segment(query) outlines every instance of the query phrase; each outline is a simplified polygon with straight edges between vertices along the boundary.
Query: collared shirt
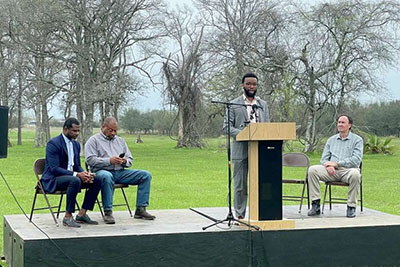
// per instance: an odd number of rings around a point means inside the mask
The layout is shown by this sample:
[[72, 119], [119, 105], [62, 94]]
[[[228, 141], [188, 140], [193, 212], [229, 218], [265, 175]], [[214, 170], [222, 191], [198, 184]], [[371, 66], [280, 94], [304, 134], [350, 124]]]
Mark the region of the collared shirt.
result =
[[[132, 155], [124, 139], [118, 136], [114, 136], [113, 138], [109, 138], [101, 132], [90, 137], [85, 146], [85, 158], [88, 165], [92, 168], [91, 171], [96, 172], [103, 169], [106, 170], [119, 170], [125, 167], [131, 167], [133, 160]], [[120, 155], [120, 154], [125, 152], [126, 164], [122, 165], [112, 165], [110, 162], [110, 158]]]
[[349, 132], [348, 136], [344, 139], [341, 138], [339, 133], [329, 138], [325, 146], [321, 159], [321, 164], [323, 164], [327, 161], [337, 162], [339, 167], [350, 168], [358, 168], [362, 160], [363, 154], [363, 139], [359, 136], [350, 132]]
[[67, 170], [72, 171], [73, 171], [74, 161], [74, 155], [73, 144], [71, 140], [69, 139], [62, 133], [62, 135], [66, 144], [68, 155], [68, 161]]
[[250, 106], [246, 106], [247, 115], [250, 122], [255, 123], [259, 121], [259, 116], [258, 109], [253, 110], [252, 107], [253, 104], [257, 104], [257, 97], [254, 97], [252, 101], [250, 102], [246, 96], [247, 95], [243, 94], [244, 102], [246, 104]]

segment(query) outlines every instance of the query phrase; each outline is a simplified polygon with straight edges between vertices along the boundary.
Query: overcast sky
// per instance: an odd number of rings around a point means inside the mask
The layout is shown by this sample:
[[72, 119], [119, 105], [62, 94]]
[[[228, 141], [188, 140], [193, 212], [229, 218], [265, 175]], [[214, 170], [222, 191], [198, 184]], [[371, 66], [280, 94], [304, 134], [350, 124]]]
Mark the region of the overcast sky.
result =
[[[382, 79], [385, 83], [388, 90], [388, 92], [384, 94], [380, 94], [379, 96], [361, 95], [359, 96], [359, 100], [364, 103], [380, 101], [400, 100], [400, 69], [398, 68], [392, 70], [388, 70], [382, 73]], [[143, 97], [139, 97], [138, 101], [134, 104], [136, 108], [143, 111], [156, 109], [160, 109], [162, 106], [162, 100], [159, 92], [151, 92]], [[184, 4], [191, 6], [193, 5], [191, 0], [171, 0], [167, 1], [170, 6], [180, 6]]]
[[[359, 100], [364, 103], [368, 103], [372, 102], [381, 101], [400, 100], [400, 70], [398, 67], [397, 69], [389, 70], [382, 73], [383, 79], [388, 90], [387, 94], [381, 94], [378, 96], [360, 95]], [[148, 89], [145, 95], [137, 97], [134, 103], [131, 104], [131, 106], [142, 111], [148, 111], [162, 108], [162, 100], [161, 93], [153, 89]], [[171, 6], [173, 6], [186, 4], [191, 6], [192, 4], [191, 0], [170, 0], [166, 2]], [[50, 113], [57, 118], [61, 118], [62, 116], [55, 106], [53, 107]]]

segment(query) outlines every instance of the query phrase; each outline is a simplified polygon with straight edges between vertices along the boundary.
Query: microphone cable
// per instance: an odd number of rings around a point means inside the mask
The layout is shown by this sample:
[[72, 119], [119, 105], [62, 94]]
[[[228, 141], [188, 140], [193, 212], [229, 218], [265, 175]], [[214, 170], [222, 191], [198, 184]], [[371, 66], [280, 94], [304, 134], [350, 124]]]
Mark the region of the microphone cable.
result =
[[[37, 225], [32, 221], [30, 221], [40, 232], [44, 234], [53, 245], [70, 261], [76, 266], [82, 267], [80, 265], [64, 252], [60, 246], [43, 230]], [[0, 170], [0, 175], [5, 183], [10, 193], [14, 199], [14, 200], [23, 214], [28, 220], [29, 222], [29, 218], [17, 199], [9, 185], [2, 173]]]

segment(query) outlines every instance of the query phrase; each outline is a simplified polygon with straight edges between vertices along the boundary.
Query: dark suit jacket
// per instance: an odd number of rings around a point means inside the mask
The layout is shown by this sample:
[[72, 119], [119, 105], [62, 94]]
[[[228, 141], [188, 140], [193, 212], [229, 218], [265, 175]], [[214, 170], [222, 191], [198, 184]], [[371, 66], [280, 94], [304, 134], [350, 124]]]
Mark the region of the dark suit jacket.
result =
[[56, 177], [61, 176], [69, 175], [73, 176], [73, 171], [80, 172], [84, 171], [81, 166], [80, 159], [80, 145], [77, 141], [73, 140], [74, 158], [74, 166], [72, 171], [67, 170], [68, 160], [68, 153], [65, 141], [61, 133], [60, 135], [54, 138], [49, 141], [46, 147], [46, 154], [45, 169], [41, 179], [45, 192], [54, 192], [56, 188]]
[[[230, 123], [230, 134], [233, 138], [232, 145], [232, 160], [242, 160], [248, 158], [248, 146], [247, 142], [236, 142], [236, 135], [246, 126], [244, 122], [249, 121], [247, 112], [246, 107], [242, 106], [233, 105], [231, 106]], [[263, 109], [259, 109], [259, 122], [269, 122], [269, 112], [268, 107], [266, 101], [256, 97], [257, 105]], [[244, 104], [243, 94], [237, 98], [231, 101], [231, 103], [240, 104]], [[224, 123], [224, 132], [227, 133], [228, 123], [226, 113]]]

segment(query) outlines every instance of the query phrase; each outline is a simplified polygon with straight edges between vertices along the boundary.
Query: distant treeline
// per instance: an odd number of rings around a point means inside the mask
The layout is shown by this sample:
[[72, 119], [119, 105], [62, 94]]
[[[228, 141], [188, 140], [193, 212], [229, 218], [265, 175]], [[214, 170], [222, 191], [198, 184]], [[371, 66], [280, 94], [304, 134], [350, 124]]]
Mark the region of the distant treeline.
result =
[[[400, 100], [394, 101], [365, 104], [355, 101], [349, 104], [346, 108], [346, 113], [353, 117], [354, 121], [354, 131], [360, 132], [366, 134], [374, 134], [380, 136], [393, 136], [400, 137]], [[120, 128], [128, 133], [133, 134], [141, 133], [146, 134], [150, 134], [169, 135], [176, 136], [178, 131], [177, 122], [177, 112], [174, 110], [155, 110], [143, 112], [133, 108], [129, 108], [120, 116]], [[222, 135], [223, 112], [216, 113], [211, 115], [211, 111], [204, 110], [200, 115], [203, 127], [199, 130], [207, 137], [216, 137]], [[333, 109], [327, 109], [318, 120], [317, 124], [322, 136], [328, 136], [336, 132], [335, 114]], [[296, 122], [298, 130], [297, 136], [302, 137], [304, 125], [303, 117], [301, 114], [302, 106], [300, 105], [295, 108], [296, 112], [293, 113], [292, 120]], [[54, 127], [61, 127], [64, 121], [57, 119], [50, 119], [50, 125]], [[271, 116], [273, 120], [278, 121], [274, 115], [274, 110], [271, 108]], [[93, 124], [94, 128], [100, 127], [100, 123], [96, 120]]]

